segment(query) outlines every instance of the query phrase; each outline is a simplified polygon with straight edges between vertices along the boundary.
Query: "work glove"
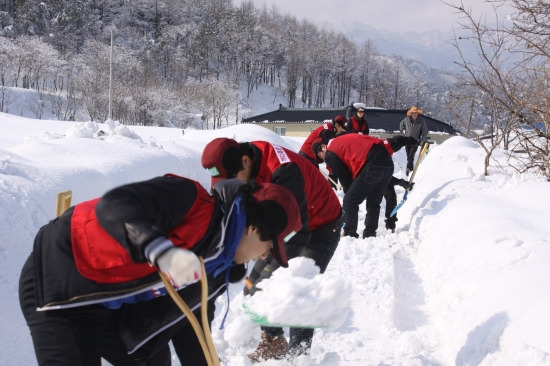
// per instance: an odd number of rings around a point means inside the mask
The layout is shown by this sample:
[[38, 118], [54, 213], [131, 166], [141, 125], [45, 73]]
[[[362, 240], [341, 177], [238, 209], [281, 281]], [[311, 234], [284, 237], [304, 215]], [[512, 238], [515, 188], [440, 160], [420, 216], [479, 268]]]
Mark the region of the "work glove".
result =
[[399, 179], [398, 185], [409, 191], [411, 191], [413, 188], [415, 183], [413, 182], [408, 182], [408, 181], [403, 179]]
[[248, 277], [244, 280], [244, 284], [243, 291], [244, 296], [248, 296], [248, 295], [252, 296], [258, 290], [262, 290], [255, 286], [255, 283]]
[[157, 266], [170, 280], [176, 289], [184, 285], [193, 283], [200, 280], [202, 272], [199, 258], [191, 251], [175, 247], [174, 247], [164, 252], [158, 259]]
[[168, 277], [175, 288], [177, 288], [199, 281], [202, 275], [202, 268], [199, 258], [191, 251], [173, 246], [170, 240], [166, 238], [158, 238], [146, 247], [145, 254], [149, 262], [157, 266], [162, 273]]

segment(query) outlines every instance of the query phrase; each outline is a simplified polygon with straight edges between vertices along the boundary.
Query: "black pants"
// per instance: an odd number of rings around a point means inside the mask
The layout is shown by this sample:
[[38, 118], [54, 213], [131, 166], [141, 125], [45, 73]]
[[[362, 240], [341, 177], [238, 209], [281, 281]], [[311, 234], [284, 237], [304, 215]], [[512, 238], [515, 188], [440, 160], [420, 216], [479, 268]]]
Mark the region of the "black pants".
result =
[[395, 185], [397, 185], [400, 180], [392, 176], [384, 193], [384, 198], [386, 202], [385, 211], [385, 223], [387, 228], [391, 229], [395, 229], [396, 225], [397, 215], [391, 216], [392, 211], [397, 205], [397, 198], [395, 190]]
[[[202, 348], [190, 323], [184, 322], [175, 325], [168, 331], [154, 338], [132, 355], [128, 354], [126, 348], [118, 334], [116, 319], [116, 312], [99, 305], [92, 305], [58, 310], [36, 311], [32, 259], [30, 256], [23, 268], [20, 279], [19, 294], [21, 308], [30, 330], [37, 360], [39, 365], [101, 366], [101, 357], [116, 366], [171, 366], [171, 355], [168, 343], [171, 339], [181, 364], [197, 366], [207, 365]], [[210, 326], [215, 312], [214, 299], [208, 302], [208, 319]], [[194, 315], [200, 320], [200, 310], [196, 310]]]
[[36, 311], [36, 303], [34, 291], [34, 281], [32, 257], [29, 257], [22, 270], [19, 287], [19, 298], [22, 311], [30, 330], [37, 360], [39, 365], [101, 366], [101, 357], [114, 365], [141, 365], [170, 365], [170, 351], [167, 343], [154, 354], [142, 359], [135, 359], [128, 354], [117, 332], [116, 321], [113, 311], [100, 305], [92, 305], [65, 309], [42, 311]]
[[417, 145], [406, 145], [405, 148], [407, 159], [407, 167], [411, 172], [414, 168], [414, 163], [415, 155], [417, 151], [418, 147]]
[[[286, 252], [288, 260], [299, 256], [313, 259], [316, 265], [320, 268], [320, 272], [324, 273], [337, 248], [340, 238], [340, 232], [342, 224], [342, 219], [341, 217], [328, 225], [312, 230], [310, 239], [307, 245], [298, 252]], [[255, 284], [266, 278], [269, 278], [272, 274], [280, 265], [274, 260], [260, 260], [256, 262], [249, 278]], [[290, 336], [289, 349], [301, 345], [310, 348], [314, 332], [314, 329], [306, 328], [290, 328]], [[262, 327], [262, 330], [272, 336], [283, 335], [283, 329], [274, 327]], [[245, 294], [249, 293], [245, 287]]]
[[344, 230], [348, 233], [357, 233], [359, 205], [366, 199], [367, 212], [365, 219], [365, 225], [364, 236], [375, 236], [380, 212], [380, 206], [383, 196], [393, 172], [393, 163], [389, 157], [389, 161], [382, 165], [373, 165], [365, 167], [352, 182], [345, 195], [343, 200], [344, 220]]
[[[146, 365], [157, 366], [166, 364], [151, 362], [159, 359], [162, 352], [167, 352], [167, 357], [170, 358], [170, 352], [167, 346], [171, 340], [175, 351], [180, 361], [181, 365], [206, 366], [207, 362], [202, 347], [194, 330], [190, 322], [184, 320], [178, 322], [151, 339], [132, 354], [133, 358], [138, 360], [147, 359], [149, 363]], [[218, 296], [214, 296], [208, 302], [208, 308], [207, 315], [208, 325], [211, 329], [211, 324], [215, 314], [215, 303]], [[199, 306], [193, 313], [202, 327], [201, 310]], [[156, 309], [150, 308], [150, 314], [157, 314], [163, 315], [162, 306]], [[155, 300], [173, 301], [168, 295]], [[169, 359], [166, 365], [170, 365]]]

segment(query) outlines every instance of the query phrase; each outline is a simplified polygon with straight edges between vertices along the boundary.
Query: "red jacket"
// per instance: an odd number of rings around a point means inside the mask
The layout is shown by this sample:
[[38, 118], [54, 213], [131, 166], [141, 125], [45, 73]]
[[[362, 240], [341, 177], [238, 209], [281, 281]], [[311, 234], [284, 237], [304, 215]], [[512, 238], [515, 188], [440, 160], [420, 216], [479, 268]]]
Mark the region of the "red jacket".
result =
[[332, 138], [334, 138], [334, 135], [336, 132], [332, 124], [333, 123], [325, 123], [310, 133], [310, 134], [304, 142], [300, 149], [300, 152], [309, 157], [313, 161], [317, 163], [323, 163], [318, 157], [313, 154], [312, 148], [312, 144], [314, 140], [320, 137], [327, 141]]
[[[313, 230], [332, 222], [340, 216], [341, 208], [339, 200], [328, 182], [319, 169], [309, 162], [303, 157], [292, 151], [277, 145], [264, 141], [255, 141], [251, 144], [257, 149], [256, 156], [259, 153], [261, 160], [255, 159], [255, 171], [252, 176], [260, 183], [271, 182], [283, 185], [294, 193], [300, 206], [304, 199], [307, 210], [306, 214], [309, 219], [309, 228]], [[287, 171], [283, 168], [291, 163], [296, 164], [298, 168], [304, 183], [302, 187], [294, 187], [292, 183], [298, 181], [295, 176], [289, 176], [290, 170]], [[297, 192], [300, 188], [303, 192]]]
[[37, 234], [33, 250], [34, 263], [41, 263], [36, 267], [37, 295], [37, 306], [45, 309], [57, 306], [97, 303], [123, 296], [139, 289], [146, 290], [160, 281], [155, 268], [148, 264], [144, 254], [144, 247], [157, 237], [166, 236], [177, 246], [189, 249], [206, 259], [216, 254], [221, 232], [216, 227], [221, 227], [220, 203], [197, 182], [182, 177], [166, 176], [118, 187], [108, 192], [101, 198], [77, 204], [57, 219], [44, 226]]
[[[187, 321], [170, 296], [161, 296], [163, 285], [154, 267], [145, 262], [144, 247], [159, 236], [167, 236], [177, 246], [187, 248], [203, 258], [206, 265], [217, 258], [224, 247], [222, 240], [224, 213], [222, 206], [232, 204], [234, 196], [213, 192], [212, 196], [196, 181], [170, 175], [149, 180], [120, 186], [106, 193], [102, 198], [84, 202], [72, 207], [59, 217], [41, 228], [36, 236], [32, 254], [33, 268], [32, 278], [35, 282], [36, 306], [43, 310], [50, 310], [114, 302], [130, 297], [139, 297], [139, 302], [117, 309], [117, 322], [127, 349], [133, 352], [151, 338], [175, 324]], [[240, 281], [247, 271], [243, 265], [229, 267], [220, 275], [208, 274], [208, 297], [213, 300], [225, 291], [227, 278], [231, 282]], [[201, 283], [195, 283], [178, 291], [190, 308], [195, 309], [201, 304]]]

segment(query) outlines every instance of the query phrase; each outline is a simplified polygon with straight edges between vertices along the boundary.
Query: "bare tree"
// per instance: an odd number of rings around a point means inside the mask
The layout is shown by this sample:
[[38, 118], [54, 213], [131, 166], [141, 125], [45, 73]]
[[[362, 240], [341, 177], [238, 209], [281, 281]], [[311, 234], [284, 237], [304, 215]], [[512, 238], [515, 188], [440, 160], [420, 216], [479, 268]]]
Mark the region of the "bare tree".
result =
[[0, 86], [7, 86], [10, 80], [10, 72], [13, 68], [13, 55], [16, 51], [16, 47], [13, 42], [7, 38], [0, 37]]
[[368, 105], [373, 105], [372, 99], [369, 99], [370, 91], [372, 84], [372, 76], [375, 62], [374, 58], [378, 53], [378, 51], [371, 40], [365, 42], [359, 52], [358, 58], [360, 59], [355, 82], [355, 87], [358, 91], [359, 95], [358, 100], [365, 103]]
[[[548, 88], [550, 61], [550, 27], [547, 23], [550, 19], [550, 3], [535, 0], [486, 0], [494, 5], [495, 25], [490, 25], [486, 18], [476, 18], [470, 9], [466, 9], [463, 3], [455, 4], [446, 3], [461, 15], [461, 29], [455, 33], [454, 45], [461, 59], [457, 63], [464, 72], [461, 82], [471, 87], [477, 92], [469, 95], [465, 93], [455, 93], [455, 97], [462, 102], [469, 102], [472, 109], [470, 116], [483, 115], [490, 118], [492, 148], [487, 150], [485, 174], [495, 145], [506, 149], [511, 147], [510, 154], [511, 165], [521, 172], [534, 171], [542, 173], [550, 180], [549, 152], [549, 117], [550, 92]], [[505, 4], [514, 10], [509, 16], [511, 23], [504, 22], [499, 19], [497, 9]], [[462, 51], [466, 46], [465, 42], [473, 44], [477, 51], [478, 60], [468, 60]], [[469, 117], [467, 124], [472, 123]]]
[[228, 124], [230, 111], [234, 107], [237, 91], [226, 84], [214, 78], [211, 78], [207, 81], [203, 80], [202, 82], [191, 80], [187, 83], [184, 93], [184, 97], [187, 102], [187, 110], [201, 111], [206, 122], [206, 128], [209, 129], [209, 122], [212, 121], [212, 129], [221, 128], [222, 122]]
[[42, 92], [38, 92], [37, 94], [25, 99], [25, 105], [26, 109], [33, 113], [36, 119], [42, 119], [44, 111], [45, 106], [44, 93]]
[[1, 87], [0, 85], [0, 112], [4, 112], [8, 114], [10, 105], [13, 101], [13, 98], [8, 87], [2, 85]]

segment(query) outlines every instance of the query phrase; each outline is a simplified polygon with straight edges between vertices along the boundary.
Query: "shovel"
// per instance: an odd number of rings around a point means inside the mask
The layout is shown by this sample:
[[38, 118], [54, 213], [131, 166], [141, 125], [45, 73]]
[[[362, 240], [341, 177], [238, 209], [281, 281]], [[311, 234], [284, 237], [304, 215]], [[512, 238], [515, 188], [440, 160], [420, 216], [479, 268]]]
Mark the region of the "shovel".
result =
[[282, 328], [286, 327], [291, 328], [305, 328], [309, 329], [320, 328], [328, 328], [328, 325], [305, 325], [289, 324], [285, 324], [274, 322], [270, 322], [267, 317], [259, 314], [252, 309], [246, 304], [242, 304], [242, 306], [245, 311], [250, 317], [253, 322], [261, 326]]

